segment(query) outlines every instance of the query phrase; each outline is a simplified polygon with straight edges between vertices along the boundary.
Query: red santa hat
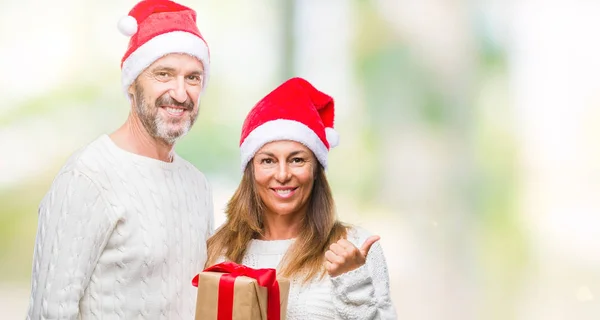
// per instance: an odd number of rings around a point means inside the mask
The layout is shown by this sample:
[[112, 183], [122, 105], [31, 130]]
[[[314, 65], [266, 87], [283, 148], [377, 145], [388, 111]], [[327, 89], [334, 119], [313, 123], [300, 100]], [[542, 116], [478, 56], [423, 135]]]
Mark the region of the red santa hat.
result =
[[282, 140], [289, 140], [301, 143], [310, 149], [324, 168], [327, 169], [327, 161], [328, 151], [339, 144], [339, 136], [333, 128], [334, 122], [334, 101], [330, 96], [318, 90], [307, 81], [301, 78], [292, 78], [279, 86], [257, 103], [247, 116], [243, 125], [240, 142], [241, 160], [242, 171], [260, 148], [270, 142]]
[[203, 90], [207, 82], [209, 73], [209, 49], [196, 24], [196, 12], [192, 9], [169, 0], [143, 0], [133, 7], [127, 16], [121, 18], [118, 24], [119, 31], [130, 38], [128, 48], [121, 61], [122, 77], [122, 86], [125, 92], [140, 74], [156, 60], [170, 53], [185, 53], [197, 58], [203, 63], [204, 71]]

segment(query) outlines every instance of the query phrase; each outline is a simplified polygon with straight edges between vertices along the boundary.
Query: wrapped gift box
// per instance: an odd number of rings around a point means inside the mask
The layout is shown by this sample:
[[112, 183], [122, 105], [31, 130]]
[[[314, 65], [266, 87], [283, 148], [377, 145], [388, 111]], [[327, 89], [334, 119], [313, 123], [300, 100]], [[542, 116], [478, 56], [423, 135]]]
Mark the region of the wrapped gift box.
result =
[[229, 262], [225, 262], [208, 268], [195, 277], [192, 282], [198, 289], [196, 312], [196, 320], [285, 320], [289, 289], [289, 280], [282, 278], [277, 278], [275, 269], [254, 269], [241, 265]]

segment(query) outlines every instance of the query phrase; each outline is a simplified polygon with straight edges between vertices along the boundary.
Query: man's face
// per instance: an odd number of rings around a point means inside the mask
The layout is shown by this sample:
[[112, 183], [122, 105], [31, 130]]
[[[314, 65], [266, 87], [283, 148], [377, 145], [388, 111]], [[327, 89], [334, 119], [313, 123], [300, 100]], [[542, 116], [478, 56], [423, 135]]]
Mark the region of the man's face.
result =
[[173, 146], [177, 139], [187, 134], [197, 118], [199, 107], [199, 99], [204, 79], [202, 63], [196, 58], [186, 54], [169, 54], [157, 60], [138, 77], [128, 91], [133, 95], [134, 108], [133, 112], [140, 120], [144, 127], [151, 136]]

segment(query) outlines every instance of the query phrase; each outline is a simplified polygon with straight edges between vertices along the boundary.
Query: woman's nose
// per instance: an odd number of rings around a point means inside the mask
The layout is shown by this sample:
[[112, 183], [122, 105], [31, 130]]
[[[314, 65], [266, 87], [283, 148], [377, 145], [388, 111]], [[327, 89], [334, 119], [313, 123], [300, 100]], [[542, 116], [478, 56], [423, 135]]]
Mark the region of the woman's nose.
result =
[[290, 172], [289, 168], [286, 161], [280, 161], [279, 163], [278, 170], [276, 176], [277, 181], [283, 184], [289, 180], [291, 175]]

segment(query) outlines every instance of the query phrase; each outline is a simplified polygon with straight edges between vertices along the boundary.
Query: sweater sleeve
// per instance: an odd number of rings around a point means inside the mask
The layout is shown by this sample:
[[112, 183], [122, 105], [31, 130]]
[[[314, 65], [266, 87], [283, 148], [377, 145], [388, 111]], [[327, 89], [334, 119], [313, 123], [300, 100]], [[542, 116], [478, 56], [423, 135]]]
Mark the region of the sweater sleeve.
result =
[[388, 320], [397, 319], [396, 311], [391, 301], [390, 294], [388, 268], [382, 248], [378, 241], [372, 245], [367, 257], [365, 265], [336, 277], [331, 278], [333, 291], [332, 296], [337, 315], [336, 319], [340, 319], [349, 320], [353, 319], [368, 320]]
[[88, 177], [76, 171], [67, 171], [60, 174], [55, 180], [50, 190], [41, 203], [39, 208], [38, 227], [34, 251], [30, 303], [27, 319], [77, 319], [79, 315], [79, 303], [85, 291], [97, 262], [113, 230], [117, 220], [113, 215], [109, 204], [103, 198], [101, 192]]
[[215, 232], [214, 219], [214, 199], [212, 187], [208, 181], [206, 181], [207, 194], [208, 200], [207, 198], [208, 208], [208, 215], [207, 220], [208, 224], [207, 229], [206, 239], [210, 238]]

